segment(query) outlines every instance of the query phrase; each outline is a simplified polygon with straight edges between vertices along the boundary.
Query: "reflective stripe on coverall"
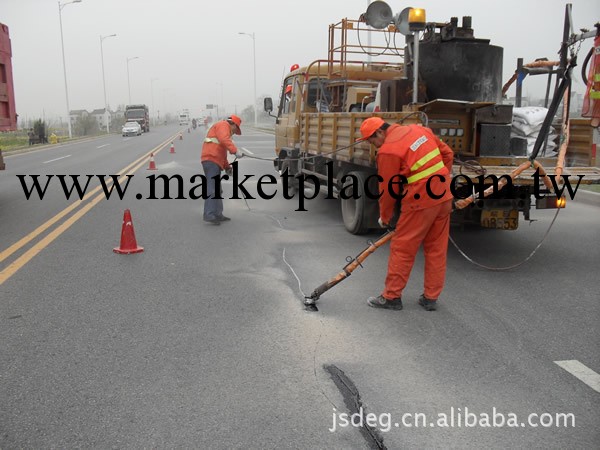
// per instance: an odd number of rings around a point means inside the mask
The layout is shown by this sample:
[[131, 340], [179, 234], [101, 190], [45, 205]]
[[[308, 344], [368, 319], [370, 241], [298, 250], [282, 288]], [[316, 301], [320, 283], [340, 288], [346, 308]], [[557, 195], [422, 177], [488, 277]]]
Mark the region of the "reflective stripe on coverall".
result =
[[238, 150], [231, 138], [232, 134], [231, 125], [225, 120], [217, 122], [209, 129], [203, 143], [201, 155], [201, 161], [211, 161], [215, 163], [223, 170], [229, 169], [230, 165], [227, 159], [227, 151], [232, 154], [236, 154]]
[[[396, 175], [404, 175], [409, 183], [404, 186], [400, 217], [396, 227], [396, 232], [391, 241], [388, 268], [383, 296], [388, 299], [400, 298], [409, 278], [417, 251], [423, 243], [425, 259], [424, 294], [427, 299], [436, 300], [444, 287], [450, 214], [452, 209], [452, 195], [449, 189], [454, 152], [427, 128], [416, 125], [402, 126], [395, 124], [387, 128], [384, 144], [379, 148], [377, 156], [378, 174], [384, 179], [380, 183], [380, 191], [382, 195], [379, 201], [380, 215], [384, 223], [390, 223], [397, 202], [388, 191], [389, 181]], [[427, 193], [427, 181], [433, 194], [441, 196], [438, 200]]]

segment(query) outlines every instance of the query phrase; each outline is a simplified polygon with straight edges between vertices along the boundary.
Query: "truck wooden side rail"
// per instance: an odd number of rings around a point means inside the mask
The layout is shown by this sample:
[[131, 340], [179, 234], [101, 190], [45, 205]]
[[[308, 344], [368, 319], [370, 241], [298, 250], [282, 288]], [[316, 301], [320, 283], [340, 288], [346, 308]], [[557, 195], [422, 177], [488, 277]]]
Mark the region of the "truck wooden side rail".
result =
[[[427, 116], [412, 112], [358, 113], [303, 113], [299, 115], [299, 145], [294, 148], [281, 148], [277, 162], [277, 169], [288, 170], [297, 177], [303, 174], [315, 176], [324, 188], [331, 182], [334, 196], [338, 196], [344, 185], [344, 176], [350, 174], [358, 178], [360, 186], [376, 173], [376, 148], [365, 142], [355, 142], [360, 136], [360, 125], [366, 117], [380, 116], [389, 123], [427, 123]], [[533, 200], [537, 209], [563, 207], [565, 202], [536, 201], [535, 195], [553, 198], [558, 196], [549, 180], [534, 177], [537, 169], [527, 157], [505, 156], [492, 157], [463, 155], [457, 152], [453, 173], [455, 181], [457, 199], [472, 197], [474, 187], [479, 192], [493, 186], [493, 180], [508, 176], [526, 162], [528, 167], [521, 170], [512, 180], [512, 193], [508, 198], [502, 190], [486, 198], [478, 195], [477, 200], [455, 211], [452, 218], [455, 224], [474, 223], [490, 228], [517, 229], [519, 211], [528, 221]], [[583, 184], [600, 184], [600, 168], [593, 165], [596, 161], [595, 145], [593, 141], [593, 129], [585, 118], [571, 121], [570, 132], [573, 141], [569, 143], [563, 175], [555, 178], [561, 197], [569, 197], [570, 193], [565, 181], [574, 189]], [[342, 214], [345, 226], [350, 232], [359, 234], [377, 226], [378, 206], [376, 201], [365, 196], [362, 189], [358, 198], [340, 198]], [[535, 162], [549, 175], [555, 175], [557, 158], [540, 157]], [[374, 176], [369, 187], [371, 192], [379, 191]], [[440, 136], [441, 140], [452, 141], [452, 139]], [[489, 217], [496, 217], [493, 222], [488, 221]]]

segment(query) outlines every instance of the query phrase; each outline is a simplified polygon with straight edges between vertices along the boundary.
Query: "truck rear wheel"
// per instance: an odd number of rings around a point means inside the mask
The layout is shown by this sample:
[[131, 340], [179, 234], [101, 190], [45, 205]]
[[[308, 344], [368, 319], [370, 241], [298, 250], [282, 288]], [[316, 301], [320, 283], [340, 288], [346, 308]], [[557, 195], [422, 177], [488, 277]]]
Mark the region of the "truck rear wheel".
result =
[[297, 192], [299, 185], [298, 180], [295, 176], [297, 172], [297, 164], [298, 164], [297, 160], [292, 161], [286, 158], [281, 164], [281, 174], [283, 174], [287, 171], [292, 176], [289, 180], [288, 185], [288, 196], [293, 196]]
[[340, 196], [342, 217], [346, 229], [353, 234], [365, 234], [369, 229], [370, 218], [367, 213], [372, 209], [367, 206], [368, 199], [365, 194], [365, 181], [367, 178], [367, 173], [360, 171], [348, 172], [348, 177], [345, 181], [343, 187], [351, 184], [351, 176], [355, 176], [358, 182], [357, 190], [358, 198], [351, 198], [345, 199]]

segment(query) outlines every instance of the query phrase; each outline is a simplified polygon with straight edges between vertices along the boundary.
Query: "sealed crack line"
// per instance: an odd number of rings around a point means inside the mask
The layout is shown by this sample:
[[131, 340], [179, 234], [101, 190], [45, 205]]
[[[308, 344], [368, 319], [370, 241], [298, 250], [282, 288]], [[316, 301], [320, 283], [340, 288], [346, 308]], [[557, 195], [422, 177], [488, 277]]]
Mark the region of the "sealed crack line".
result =
[[302, 296], [302, 301], [306, 311], [311, 311], [313, 312], [318, 311], [317, 305], [313, 303], [309, 304], [306, 303], [306, 299], [308, 298], [302, 289], [300, 280], [296, 273], [292, 267], [287, 261], [285, 257], [285, 253], [286, 249], [284, 246], [283, 253], [283, 260], [284, 262], [289, 268], [296, 279], [298, 283], [299, 290]]
[[272, 220], [276, 221], [281, 229], [285, 229], [281, 221], [275, 217], [271, 215], [267, 215], [267, 217], [271, 218]]
[[[350, 415], [355, 414], [366, 416], [366, 412], [367, 408], [363, 405], [359, 391], [350, 378], [340, 369], [334, 365], [324, 365], [323, 367], [329, 374], [334, 383], [344, 398], [344, 402], [350, 412]], [[376, 429], [363, 422], [362, 426], [358, 427], [361, 434], [366, 441], [369, 448], [376, 449], [386, 449], [383, 438]]]
[[301, 282], [299, 278], [296, 273], [292, 267], [288, 262], [285, 256], [286, 250], [285, 246], [283, 250], [283, 255], [282, 255], [284, 263], [287, 265], [296, 279], [298, 284], [298, 288], [303, 298], [306, 297], [306, 296], [302, 289]]
[[[316, 385], [319, 386], [319, 390], [321, 393], [329, 402], [335, 409], [338, 409], [336, 404], [330, 399], [321, 387], [319, 380], [317, 376], [316, 363], [316, 356], [319, 345], [321, 341], [322, 335], [322, 331], [320, 331], [316, 341], [315, 346], [313, 352], [313, 373], [315, 380]], [[285, 257], [286, 248], [284, 246], [283, 253], [283, 261], [289, 268], [296, 279], [298, 283], [298, 288], [303, 298], [305, 298], [305, 295], [302, 289], [300, 280], [296, 273], [292, 267], [287, 261]], [[323, 321], [320, 317], [319, 319], [322, 329], [325, 327]]]

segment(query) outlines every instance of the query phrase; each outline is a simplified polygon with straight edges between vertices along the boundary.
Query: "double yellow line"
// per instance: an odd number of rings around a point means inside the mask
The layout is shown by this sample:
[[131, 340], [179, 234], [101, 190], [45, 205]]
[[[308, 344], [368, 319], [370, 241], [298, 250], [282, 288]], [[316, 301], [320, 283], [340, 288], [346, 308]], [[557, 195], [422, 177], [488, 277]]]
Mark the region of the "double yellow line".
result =
[[[98, 193], [103, 188], [99, 185], [91, 191], [85, 195], [82, 199], [75, 202], [38, 227], [33, 231], [0, 253], [0, 263], [12, 255], [75, 210], [80, 209], [34, 245], [0, 272], [0, 286], [19, 270], [41, 251], [45, 248], [81, 218], [103, 199], [105, 199], [104, 192], [94, 198], [88, 203], [81, 207], [88, 200]], [[127, 166], [117, 173], [119, 183], [125, 181], [126, 177], [133, 174], [146, 163], [150, 154], [157, 154], [162, 150], [180, 134], [178, 133], [172, 136]], [[107, 188], [113, 183], [112, 178], [106, 181]]]

